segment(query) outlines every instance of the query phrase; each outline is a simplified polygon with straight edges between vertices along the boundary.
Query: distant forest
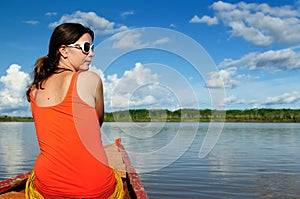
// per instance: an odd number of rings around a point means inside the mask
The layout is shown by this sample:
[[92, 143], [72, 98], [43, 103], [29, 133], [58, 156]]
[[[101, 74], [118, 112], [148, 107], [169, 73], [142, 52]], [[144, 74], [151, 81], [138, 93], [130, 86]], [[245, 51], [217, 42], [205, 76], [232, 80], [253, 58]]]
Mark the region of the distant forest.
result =
[[[158, 110], [136, 109], [120, 111], [110, 112], [105, 112], [105, 122], [116, 122], [114, 121], [122, 122], [134, 121], [135, 122], [212, 122], [218, 122], [222, 121], [229, 122], [300, 122], [300, 109], [264, 109], [229, 110], [217, 110], [205, 109], [201, 110], [193, 109], [181, 109], [173, 111], [167, 110]], [[34, 120], [30, 117], [13, 117], [5, 115], [0, 117], [0, 122], [31, 122]]]

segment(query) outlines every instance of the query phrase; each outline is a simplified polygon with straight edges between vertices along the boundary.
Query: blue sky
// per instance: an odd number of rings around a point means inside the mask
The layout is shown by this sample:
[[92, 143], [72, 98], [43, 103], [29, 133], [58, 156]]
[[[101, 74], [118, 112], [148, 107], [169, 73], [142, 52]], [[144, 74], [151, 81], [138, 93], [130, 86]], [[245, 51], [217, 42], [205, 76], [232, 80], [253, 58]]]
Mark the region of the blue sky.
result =
[[80, 0], [66, 1], [51, 0], [41, 1], [20, 1], [12, 0], [1, 4], [1, 29], [0, 90], [0, 115], [30, 115], [29, 105], [24, 98], [26, 87], [31, 80], [31, 73], [36, 59], [47, 54], [48, 42], [54, 27], [62, 22], [80, 22], [92, 28], [96, 32], [95, 45], [95, 57], [90, 68], [101, 76], [104, 83], [106, 112], [131, 108], [166, 108], [172, 110], [180, 108], [242, 109], [259, 108], [300, 108], [299, 74], [300, 64], [300, 1], [295, 0], [279, 1], [210, 1], [191, 0], [187, 1], [161, 1], [157, 0], [105, 1]]

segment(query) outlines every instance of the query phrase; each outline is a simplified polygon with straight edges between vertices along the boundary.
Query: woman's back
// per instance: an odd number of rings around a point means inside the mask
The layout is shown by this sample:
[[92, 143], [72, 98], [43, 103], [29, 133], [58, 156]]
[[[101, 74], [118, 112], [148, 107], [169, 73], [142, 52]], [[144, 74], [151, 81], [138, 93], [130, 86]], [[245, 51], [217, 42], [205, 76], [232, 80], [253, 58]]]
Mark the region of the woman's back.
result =
[[37, 106], [44, 107], [53, 106], [58, 104], [63, 101], [69, 88], [72, 76], [74, 72], [69, 71], [65, 71], [57, 74], [54, 74], [47, 79], [43, 84], [42, 87], [45, 89], [34, 89], [33, 92], [33, 96], [35, 100]]
[[[31, 96], [31, 105], [36, 127], [36, 131], [41, 151], [37, 159], [35, 166], [36, 179], [35, 186], [44, 193], [52, 195], [66, 195], [74, 197], [94, 197], [107, 192], [113, 193], [115, 180], [113, 171], [108, 165], [106, 156], [101, 141], [99, 120], [95, 108], [86, 103], [78, 94], [77, 89], [78, 78], [79, 72], [69, 72], [65, 72], [51, 76], [44, 84], [44, 89], [33, 89]], [[90, 73], [91, 72], [82, 72], [83, 76]]]

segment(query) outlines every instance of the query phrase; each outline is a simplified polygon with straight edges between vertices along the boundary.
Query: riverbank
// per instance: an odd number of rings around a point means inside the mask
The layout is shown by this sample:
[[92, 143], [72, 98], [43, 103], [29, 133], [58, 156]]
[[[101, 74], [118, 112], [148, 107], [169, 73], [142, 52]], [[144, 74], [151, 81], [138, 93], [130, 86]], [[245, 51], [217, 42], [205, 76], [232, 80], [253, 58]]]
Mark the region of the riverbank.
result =
[[[204, 109], [200, 110], [194, 109], [181, 109], [173, 111], [161, 109], [159, 110], [136, 109], [132, 110], [127, 110], [111, 112], [105, 112], [105, 122], [132, 122], [130, 121], [139, 122], [271, 122], [286, 123], [291, 122], [296, 123], [300, 122], [300, 109], [258, 109], [236, 110], [216, 110]], [[33, 117], [22, 117], [0, 116], [0, 122], [33, 122]]]
[[1, 116], [0, 118], [0, 122], [33, 122], [33, 118], [31, 117], [19, 117], [5, 116]]

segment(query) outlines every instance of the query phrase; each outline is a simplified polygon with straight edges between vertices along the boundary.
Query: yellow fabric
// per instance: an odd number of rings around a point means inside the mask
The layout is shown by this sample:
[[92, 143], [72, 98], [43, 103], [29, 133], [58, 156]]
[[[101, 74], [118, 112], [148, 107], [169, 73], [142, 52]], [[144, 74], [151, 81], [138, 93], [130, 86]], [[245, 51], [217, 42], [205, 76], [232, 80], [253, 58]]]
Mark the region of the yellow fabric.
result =
[[[25, 192], [25, 198], [28, 199], [44, 199], [44, 197], [35, 189], [34, 184], [34, 182], [35, 174], [33, 170], [32, 172], [28, 179], [26, 183]], [[115, 169], [114, 172], [117, 184], [116, 185], [114, 193], [108, 198], [111, 199], [123, 199], [123, 198], [125, 194], [123, 187], [123, 184], [122, 179]]]
[[35, 174], [33, 170], [32, 172], [28, 179], [26, 183], [25, 192], [25, 198], [28, 199], [44, 199], [44, 197], [35, 189], [34, 184], [34, 182]]
[[108, 198], [111, 199], [123, 199], [123, 198], [125, 194], [123, 186], [122, 178], [120, 176], [115, 169], [114, 172], [117, 184], [116, 185], [114, 193]]

